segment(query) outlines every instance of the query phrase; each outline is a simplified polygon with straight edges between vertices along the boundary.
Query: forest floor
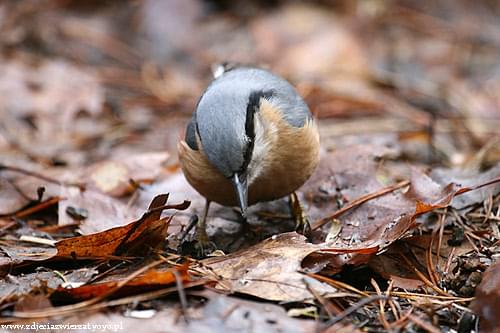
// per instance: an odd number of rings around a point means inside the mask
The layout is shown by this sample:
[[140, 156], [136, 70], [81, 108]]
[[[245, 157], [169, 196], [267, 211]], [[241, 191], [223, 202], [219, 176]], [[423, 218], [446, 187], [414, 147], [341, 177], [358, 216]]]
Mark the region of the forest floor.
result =
[[[53, 331], [250, 332], [454, 332], [499, 332], [500, 326], [500, 94], [500, 5], [495, 1], [310, 1], [231, 1], [171, 0], [123, 1], [29, 0], [0, 3], [0, 325], [0, 331], [39, 330]], [[193, 248], [194, 230], [187, 230], [195, 215], [201, 215], [205, 200], [188, 185], [180, 169], [176, 149], [201, 93], [210, 81], [212, 66], [224, 62], [249, 64], [270, 69], [289, 80], [304, 98], [320, 124], [321, 162], [311, 179], [297, 192], [303, 211], [311, 221], [312, 233], [306, 237], [296, 233], [291, 211], [300, 207], [284, 199], [252, 206], [248, 215], [252, 233], [241, 235], [238, 213], [232, 208], [212, 205], [208, 218], [208, 234], [219, 250], [202, 259]]]

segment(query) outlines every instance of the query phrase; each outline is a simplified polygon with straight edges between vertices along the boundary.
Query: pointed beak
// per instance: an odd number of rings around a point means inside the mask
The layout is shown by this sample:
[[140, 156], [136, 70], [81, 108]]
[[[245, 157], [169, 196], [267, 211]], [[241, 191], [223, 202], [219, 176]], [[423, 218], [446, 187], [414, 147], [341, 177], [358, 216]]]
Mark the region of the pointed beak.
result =
[[248, 205], [248, 190], [247, 177], [246, 173], [238, 174], [240, 173], [235, 173], [231, 179], [233, 183], [236, 194], [241, 211], [241, 215], [245, 218], [246, 218], [246, 212]]

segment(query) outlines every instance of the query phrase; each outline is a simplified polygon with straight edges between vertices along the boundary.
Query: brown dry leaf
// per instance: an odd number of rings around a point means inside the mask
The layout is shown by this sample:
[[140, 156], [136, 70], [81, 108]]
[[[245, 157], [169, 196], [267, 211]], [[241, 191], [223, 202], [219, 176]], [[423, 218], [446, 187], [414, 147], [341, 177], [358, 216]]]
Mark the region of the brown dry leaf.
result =
[[[373, 270], [383, 277], [394, 281], [394, 287], [398, 287], [407, 290], [416, 290], [425, 284], [417, 275], [414, 271], [404, 260], [403, 255], [417, 267], [422, 267], [427, 261], [426, 252], [431, 246], [432, 235], [426, 234], [424, 235], [414, 236], [404, 240], [404, 245], [396, 243], [385, 252], [380, 255], [371, 258], [368, 264]], [[437, 236], [434, 241], [433, 246], [432, 259], [437, 273], [442, 275], [447, 264], [448, 258], [452, 252], [455, 257], [461, 256], [474, 250], [469, 242], [464, 242], [459, 246], [450, 246], [447, 241], [453, 237], [449, 234], [444, 234], [440, 250], [440, 255], [439, 262], [436, 256], [435, 250], [437, 243]]]
[[[73, 187], [61, 187], [59, 195], [66, 199], [59, 204], [59, 225], [72, 224], [76, 222], [80, 222], [80, 231], [84, 234], [91, 234], [122, 225], [133, 219], [137, 219], [142, 212], [139, 204], [128, 204], [116, 198], [129, 194], [136, 189], [136, 184], [151, 183], [160, 175], [163, 169], [163, 164], [170, 155], [166, 152], [149, 152], [124, 156], [123, 154], [114, 156], [109, 160], [97, 163], [79, 172], [75, 172], [65, 177], [75, 180], [83, 180], [87, 187], [86, 191], [81, 191]], [[83, 209], [88, 213], [84, 220], [77, 221], [67, 213], [68, 208]], [[157, 191], [146, 200], [145, 204], [149, 203], [155, 195], [162, 192]]]
[[[475, 170], [449, 169], [437, 168], [432, 170], [431, 177], [441, 184], [446, 185], [452, 183], [458, 184], [463, 187], [469, 187], [486, 182], [489, 180], [500, 177], [500, 163], [498, 163], [488, 170], [481, 172]], [[485, 187], [462, 195], [453, 199], [451, 206], [452, 207], [460, 210], [465, 208], [469, 208], [474, 205], [483, 202], [489, 197], [497, 195], [500, 191], [500, 184], [496, 184], [491, 186]]]
[[[141, 209], [136, 206], [130, 206], [117, 199], [97, 191], [93, 190], [80, 191], [80, 189], [72, 187], [60, 187], [60, 196], [66, 198], [58, 204], [58, 225], [68, 225], [80, 222], [79, 230], [85, 235], [99, 232], [123, 225], [127, 224], [131, 220], [136, 219], [141, 216]], [[75, 219], [67, 213], [68, 209], [77, 209], [87, 211], [87, 217], [81, 221]]]
[[[324, 249], [315, 254], [313, 262], [328, 264], [331, 269], [342, 267], [345, 263], [358, 264], [367, 262], [370, 257], [369, 253], [359, 253], [365, 249], [375, 249], [372, 254], [377, 253], [376, 249], [381, 250], [402, 237], [417, 226], [416, 220], [419, 216], [436, 209], [448, 206], [454, 197], [478, 188], [477, 185], [485, 183], [476, 183], [476, 186], [459, 188], [457, 185], [451, 184], [445, 187], [435, 181], [418, 169], [411, 168], [411, 184], [407, 191], [400, 190], [389, 193], [368, 201], [348, 211], [337, 218], [342, 222], [343, 226], [339, 237], [329, 244], [324, 244]], [[387, 156], [387, 148], [374, 145], [356, 145], [339, 149], [324, 157], [322, 165], [327, 166], [330, 173], [329, 177], [325, 176], [326, 171], [317, 171], [322, 177], [315, 176], [307, 185], [307, 189], [313, 189], [305, 194], [306, 198], [313, 198], [321, 194], [318, 189], [325, 191], [325, 187], [331, 189], [331, 193], [339, 192], [342, 199], [348, 202], [368, 194], [384, 189], [377, 176], [379, 156]], [[353, 254], [344, 254], [341, 259], [336, 254], [333, 259], [329, 253], [343, 253], [348, 250]], [[325, 186], [325, 178], [329, 182]], [[315, 225], [320, 225], [319, 220]]]
[[131, 193], [135, 188], [131, 182], [132, 181], [138, 184], [145, 183], [151, 183], [160, 175], [163, 165], [170, 155], [166, 152], [153, 152], [124, 156], [116, 156], [111, 160], [97, 163], [86, 171], [89, 182], [90, 188], [94, 187], [102, 192], [112, 196], [119, 197], [124, 196]]
[[15, 172], [8, 168], [12, 168], [22, 170], [27, 173], [32, 173], [39, 174], [56, 181], [65, 182], [60, 171], [54, 168], [48, 169], [44, 169], [37, 165], [20, 160], [9, 164], [0, 166], [0, 199], [2, 204], [0, 208], [0, 215], [10, 215], [38, 204], [39, 189], [43, 189], [43, 201], [59, 196], [59, 185], [47, 181], [33, 176], [29, 176], [20, 172]]
[[112, 256], [144, 254], [159, 244], [165, 239], [171, 218], [160, 218], [163, 210], [170, 209], [184, 210], [188, 208], [189, 202], [185, 201], [181, 204], [165, 205], [169, 195], [158, 195], [152, 201], [147, 212], [138, 220], [121, 227], [117, 227], [101, 232], [88, 235], [69, 238], [59, 241], [55, 244], [55, 248], [35, 246], [22, 246], [18, 242], [4, 243], [0, 247], [8, 257], [3, 260], [4, 265], [0, 266], [4, 270], [13, 265], [34, 261], [42, 261], [65, 258], [81, 259], [90, 258], [104, 258]]
[[[99, 113], [104, 99], [103, 91], [97, 78], [93, 76], [88, 68], [84, 70], [70, 63], [60, 60], [46, 61], [34, 66], [16, 60], [2, 61], [0, 65], [0, 109], [14, 111], [19, 115], [27, 115], [36, 111], [43, 115], [51, 117], [50, 121], [54, 124], [65, 126], [79, 111], [84, 110], [93, 114]], [[37, 124], [44, 129], [46, 126], [41, 124], [50, 119], [46, 118]]]
[[138, 220], [121, 227], [118, 227], [94, 234], [66, 239], [56, 243], [57, 253], [57, 257], [81, 258], [98, 258], [107, 257], [115, 255], [136, 254], [144, 253], [157, 246], [166, 236], [168, 225], [171, 219], [160, 219], [161, 214], [164, 209], [176, 209], [181, 210], [186, 209], [189, 205], [189, 201], [179, 205], [165, 205], [169, 195], [158, 195], [151, 203], [147, 212]]
[[125, 315], [110, 311], [102, 311], [90, 313], [79, 313], [69, 317], [62, 318], [51, 318], [50, 324], [82, 324], [99, 325], [105, 322], [118, 331], [131, 332], [141, 332], [145, 330], [152, 332], [164, 332], [167, 326], [171, 332], [184, 333], [198, 332], [213, 333], [226, 332], [230, 333], [245, 332], [279, 332], [302, 333], [313, 332], [317, 324], [313, 320], [290, 318], [284, 308], [276, 304], [258, 302], [227, 296], [208, 290], [203, 290], [196, 293], [193, 298], [197, 296], [205, 300], [202, 306], [195, 305], [187, 307], [186, 314], [190, 321], [179, 320], [179, 308], [177, 303], [165, 301], [152, 318], [147, 319], [135, 317], [140, 310], [125, 311]]
[[[39, 271], [35, 273], [16, 275], [7, 275], [0, 283], [0, 298], [5, 302], [15, 302], [20, 298], [29, 294], [41, 293], [57, 289], [64, 281], [61, 276], [52, 271]], [[71, 283], [84, 283], [89, 281], [97, 272], [97, 270], [92, 268], [89, 269], [86, 268], [64, 273], [64, 278]]]
[[[416, 220], [419, 216], [437, 209], [449, 206], [454, 197], [458, 195], [482, 188], [486, 186], [500, 182], [500, 177], [471, 187], [464, 187], [460, 188], [452, 184], [440, 190], [438, 186], [427, 176], [418, 172], [413, 172], [412, 177], [411, 185], [407, 193], [401, 194], [399, 202], [407, 202], [407, 206], [401, 211], [399, 216], [393, 220], [382, 219], [378, 229], [363, 235], [367, 239], [353, 246], [341, 239], [339, 239], [331, 244], [324, 244], [325, 248], [321, 249], [316, 255], [325, 255], [324, 261], [329, 259], [331, 253], [339, 254], [348, 251], [354, 254], [346, 254], [341, 262], [341, 266], [347, 263], [354, 264], [366, 263], [370, 256], [366, 256], [369, 252], [363, 253], [362, 250], [369, 250], [373, 254], [382, 251], [391, 244], [405, 236], [405, 234], [413, 229], [417, 226]], [[364, 230], [361, 224], [360, 234]], [[335, 261], [338, 265], [339, 260]], [[380, 197], [372, 201], [382, 198]]]
[[48, 309], [52, 308], [52, 305], [47, 294], [42, 294], [32, 295], [28, 294], [20, 299], [14, 306], [14, 311], [22, 312], [27, 311], [35, 311], [43, 309]]
[[472, 310], [481, 318], [479, 325], [482, 333], [483, 332], [491, 333], [500, 331], [500, 318], [498, 315], [498, 309], [500, 309], [500, 261], [496, 261], [492, 265], [483, 275], [481, 283], [477, 286], [475, 296], [476, 297], [471, 306]]
[[[318, 249], [317, 245], [307, 243], [305, 237], [292, 232], [274, 236], [254, 246], [223, 257], [208, 258], [202, 261], [204, 265], [208, 267], [206, 274], [216, 274], [222, 278], [217, 282], [216, 289], [247, 294], [273, 301], [302, 301], [315, 298], [308, 290], [303, 280], [305, 275], [300, 273], [301, 267], [301, 262], [304, 257]], [[313, 279], [309, 286], [322, 295], [335, 294], [337, 289]]]
[[[157, 289], [176, 283], [177, 277], [181, 283], [191, 282], [191, 280], [188, 274], [188, 265], [180, 266], [179, 267], [149, 270], [133, 279], [129, 281], [115, 293], [112, 294], [116, 297], [125, 296]], [[70, 300], [76, 302], [82, 301], [108, 294], [123, 280], [112, 276], [108, 281], [89, 284], [74, 288], [67, 288], [59, 287], [51, 296], [51, 300], [60, 300], [66, 302]]]
[[[371, 143], [354, 144], [347, 142], [334, 142], [334, 151], [322, 152], [320, 163], [311, 177], [300, 190], [308, 206], [308, 215], [313, 221], [324, 217], [327, 212], [332, 212], [338, 209], [338, 203], [348, 202], [368, 193], [372, 193], [383, 187], [377, 178], [377, 169], [380, 161], [393, 158], [399, 156], [399, 147], [393, 143], [394, 138], [390, 138]], [[323, 140], [322, 144], [329, 144]]]
[[0, 203], [1, 201], [0, 210], [0, 216], [10, 214], [17, 211], [30, 202], [29, 200], [20, 194], [15, 188], [13, 184], [9, 182], [0, 175]]
[[56, 254], [56, 250], [54, 248], [38, 246], [27, 246], [16, 241], [17, 242], [10, 242], [0, 245], [0, 249], [7, 255], [9, 259], [6, 263], [9, 266], [0, 266], [1, 270], [5, 270], [12, 265], [20, 264], [31, 261], [43, 261], [47, 260], [51, 258]]
[[77, 114], [84, 111], [92, 117], [96, 116], [101, 112], [104, 101], [104, 90], [97, 77], [89, 68], [85, 69], [61, 60], [52, 60], [38, 61], [37, 65], [30, 64], [30, 60], [19, 61], [20, 57], [16, 60], [0, 60], [0, 110], [7, 110], [2, 116], [2, 134], [29, 155], [48, 160], [65, 152], [72, 146], [79, 145], [83, 138], [99, 137], [105, 130], [104, 124], [86, 118], [76, 119]]
[[[404, 260], [400, 255], [401, 248], [397, 246], [391, 246], [388, 251], [378, 256], [375, 256], [371, 258], [368, 264], [373, 270], [384, 278], [393, 281], [393, 286], [399, 288], [410, 291], [414, 291], [426, 284], [418, 277], [418, 275], [408, 267]], [[426, 261], [422, 261], [423, 264]]]

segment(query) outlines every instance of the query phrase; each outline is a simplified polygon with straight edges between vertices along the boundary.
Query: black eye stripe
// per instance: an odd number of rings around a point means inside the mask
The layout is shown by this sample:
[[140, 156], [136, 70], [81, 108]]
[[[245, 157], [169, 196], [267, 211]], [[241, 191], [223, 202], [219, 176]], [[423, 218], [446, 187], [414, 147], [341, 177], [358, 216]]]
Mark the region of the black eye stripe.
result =
[[263, 98], [267, 99], [273, 96], [274, 92], [271, 90], [261, 90], [257, 91], [250, 92], [249, 100], [247, 105], [245, 125], [245, 131], [246, 137], [250, 140], [244, 152], [244, 162], [240, 170], [243, 171], [247, 168], [252, 156], [254, 146], [255, 136], [254, 119], [255, 113], [259, 111], [261, 100]]

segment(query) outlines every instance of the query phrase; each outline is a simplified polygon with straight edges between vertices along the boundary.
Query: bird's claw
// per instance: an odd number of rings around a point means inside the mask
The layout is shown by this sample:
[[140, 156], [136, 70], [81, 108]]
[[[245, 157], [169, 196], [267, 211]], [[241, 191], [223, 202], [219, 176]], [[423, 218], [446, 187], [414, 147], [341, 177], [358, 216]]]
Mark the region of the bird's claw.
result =
[[290, 205], [293, 217], [295, 221], [295, 231], [309, 238], [312, 231], [310, 223], [308, 218], [304, 212], [296, 193], [294, 191], [290, 196]]

